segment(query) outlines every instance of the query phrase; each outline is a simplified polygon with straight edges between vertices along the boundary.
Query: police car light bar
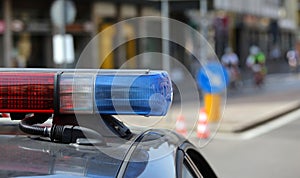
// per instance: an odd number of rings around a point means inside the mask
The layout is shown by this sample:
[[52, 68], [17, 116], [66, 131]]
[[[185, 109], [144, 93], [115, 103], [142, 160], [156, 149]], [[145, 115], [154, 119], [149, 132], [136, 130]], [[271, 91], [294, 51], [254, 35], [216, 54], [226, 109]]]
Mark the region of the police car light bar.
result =
[[76, 69], [21, 69], [8, 68], [4, 69], [0, 69], [0, 113], [46, 113], [69, 114], [75, 113], [86, 114], [126, 115], [162, 116], [166, 114], [172, 102], [172, 85], [167, 72], [163, 71], [137, 70], [132, 70]]

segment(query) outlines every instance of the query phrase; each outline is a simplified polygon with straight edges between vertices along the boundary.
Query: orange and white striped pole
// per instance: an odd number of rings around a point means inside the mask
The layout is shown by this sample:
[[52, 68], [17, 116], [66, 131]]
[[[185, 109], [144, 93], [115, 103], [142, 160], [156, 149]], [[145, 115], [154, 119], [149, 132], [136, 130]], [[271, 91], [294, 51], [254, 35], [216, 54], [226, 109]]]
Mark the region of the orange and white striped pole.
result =
[[201, 139], [205, 139], [209, 137], [210, 133], [208, 126], [208, 117], [206, 112], [204, 108], [200, 109], [198, 122], [197, 129], [197, 137]]

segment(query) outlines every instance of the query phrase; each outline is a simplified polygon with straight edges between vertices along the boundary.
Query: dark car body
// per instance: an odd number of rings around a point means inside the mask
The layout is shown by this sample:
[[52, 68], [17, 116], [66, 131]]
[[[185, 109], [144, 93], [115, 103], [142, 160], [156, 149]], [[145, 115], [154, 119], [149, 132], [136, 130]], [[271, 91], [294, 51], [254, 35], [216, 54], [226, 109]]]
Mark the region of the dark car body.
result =
[[197, 148], [184, 138], [172, 131], [160, 129], [155, 129], [134, 133], [134, 136], [123, 144], [120, 144], [113, 141], [104, 145], [99, 145], [85, 144], [81, 142], [70, 144], [65, 144], [54, 142], [42, 137], [26, 135], [19, 131], [17, 126], [17, 122], [5, 122], [0, 124], [0, 177], [21, 177], [25, 176], [50, 177], [80, 177], [84, 176], [91, 177], [202, 177], [216, 177], [216, 175], [199, 152]]

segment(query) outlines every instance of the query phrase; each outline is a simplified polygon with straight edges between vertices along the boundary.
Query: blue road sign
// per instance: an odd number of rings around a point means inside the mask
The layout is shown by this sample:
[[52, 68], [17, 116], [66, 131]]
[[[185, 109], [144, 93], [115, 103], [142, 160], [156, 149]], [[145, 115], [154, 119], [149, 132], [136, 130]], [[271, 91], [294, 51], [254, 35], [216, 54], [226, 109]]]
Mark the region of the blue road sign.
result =
[[211, 93], [219, 93], [223, 92], [226, 88], [230, 80], [229, 81], [229, 76], [227, 71], [220, 63], [216, 62], [212, 62], [210, 63], [209, 63], [200, 69], [197, 76], [197, 81], [199, 86], [204, 92]]

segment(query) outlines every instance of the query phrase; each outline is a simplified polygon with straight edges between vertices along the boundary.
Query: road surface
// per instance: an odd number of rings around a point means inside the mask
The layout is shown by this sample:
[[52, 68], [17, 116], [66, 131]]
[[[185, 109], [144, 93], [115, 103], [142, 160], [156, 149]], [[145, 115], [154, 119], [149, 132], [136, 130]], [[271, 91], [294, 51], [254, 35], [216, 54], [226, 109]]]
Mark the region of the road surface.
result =
[[[300, 113], [298, 109], [294, 115], [294, 121], [288, 123], [274, 130], [250, 139], [213, 139], [206, 147], [202, 148], [202, 152], [207, 159], [216, 171], [219, 177], [226, 178], [265, 178], [269, 177], [276, 178], [293, 178], [300, 177]], [[290, 119], [287, 117], [282, 119], [285, 120]]]

